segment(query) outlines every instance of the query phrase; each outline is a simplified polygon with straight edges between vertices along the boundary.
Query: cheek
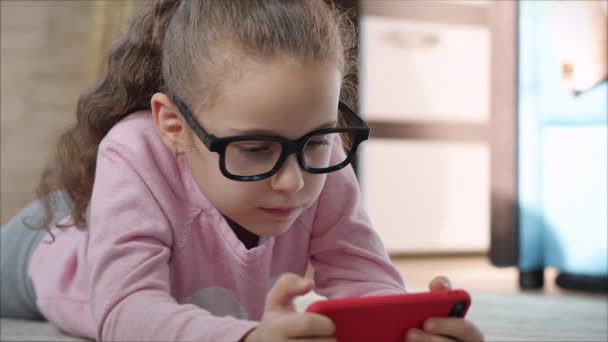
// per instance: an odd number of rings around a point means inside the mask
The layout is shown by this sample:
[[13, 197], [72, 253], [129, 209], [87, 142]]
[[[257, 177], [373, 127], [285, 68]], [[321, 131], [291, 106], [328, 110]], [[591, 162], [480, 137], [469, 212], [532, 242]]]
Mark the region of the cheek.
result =
[[230, 189], [228, 185], [229, 180], [222, 175], [218, 165], [217, 156], [214, 156], [213, 153], [206, 151], [196, 151], [189, 155], [189, 163], [191, 167], [192, 175], [198, 185], [200, 190], [207, 199], [215, 205], [213, 195], [217, 193], [222, 193], [221, 189]]
[[224, 178], [219, 168], [218, 159], [217, 155], [208, 151], [195, 151], [189, 155], [189, 163], [191, 167], [193, 177], [202, 188], [206, 188], [221, 178]]

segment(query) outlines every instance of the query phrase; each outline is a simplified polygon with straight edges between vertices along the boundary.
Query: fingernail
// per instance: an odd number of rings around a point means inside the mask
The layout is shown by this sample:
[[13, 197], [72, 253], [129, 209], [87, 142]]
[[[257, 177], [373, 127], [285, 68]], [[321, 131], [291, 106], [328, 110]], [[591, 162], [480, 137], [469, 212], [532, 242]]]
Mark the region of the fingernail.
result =
[[434, 321], [430, 320], [427, 320], [424, 325], [424, 329], [428, 331], [432, 331], [436, 327], [436, 323]]

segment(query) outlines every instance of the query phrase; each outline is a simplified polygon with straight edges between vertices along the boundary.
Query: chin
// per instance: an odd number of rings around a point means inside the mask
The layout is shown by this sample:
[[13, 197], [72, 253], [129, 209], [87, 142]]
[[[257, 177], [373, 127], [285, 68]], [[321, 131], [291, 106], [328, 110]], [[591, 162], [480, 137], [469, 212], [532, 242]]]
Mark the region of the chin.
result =
[[278, 236], [283, 234], [289, 230], [293, 224], [295, 220], [288, 222], [275, 223], [271, 222], [263, 224], [261, 228], [255, 233], [262, 237], [269, 237]]

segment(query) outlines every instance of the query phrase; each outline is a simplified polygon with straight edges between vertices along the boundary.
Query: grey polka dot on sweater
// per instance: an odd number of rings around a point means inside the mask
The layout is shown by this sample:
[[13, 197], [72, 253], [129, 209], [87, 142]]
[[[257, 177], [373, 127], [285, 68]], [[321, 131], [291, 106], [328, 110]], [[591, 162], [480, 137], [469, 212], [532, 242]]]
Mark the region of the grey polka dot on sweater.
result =
[[190, 303], [208, 311], [213, 315], [218, 317], [229, 316], [241, 319], [248, 319], [249, 316], [246, 310], [236, 297], [229, 291], [223, 288], [217, 287], [210, 287], [199, 290], [182, 301], [183, 304]]

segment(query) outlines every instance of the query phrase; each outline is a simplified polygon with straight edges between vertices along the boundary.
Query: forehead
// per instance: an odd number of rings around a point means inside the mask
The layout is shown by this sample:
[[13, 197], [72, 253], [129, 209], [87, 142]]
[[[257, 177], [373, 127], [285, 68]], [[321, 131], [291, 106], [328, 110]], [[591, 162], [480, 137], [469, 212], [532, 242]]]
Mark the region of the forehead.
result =
[[337, 121], [337, 110], [340, 91], [341, 74], [336, 66], [319, 63], [304, 64], [293, 60], [282, 60], [268, 63], [247, 63], [236, 76], [221, 83], [220, 94], [213, 107], [199, 114], [199, 119], [203, 126], [213, 134], [219, 136], [226, 136], [255, 131], [270, 133], [291, 138], [297, 138], [311, 130]]

